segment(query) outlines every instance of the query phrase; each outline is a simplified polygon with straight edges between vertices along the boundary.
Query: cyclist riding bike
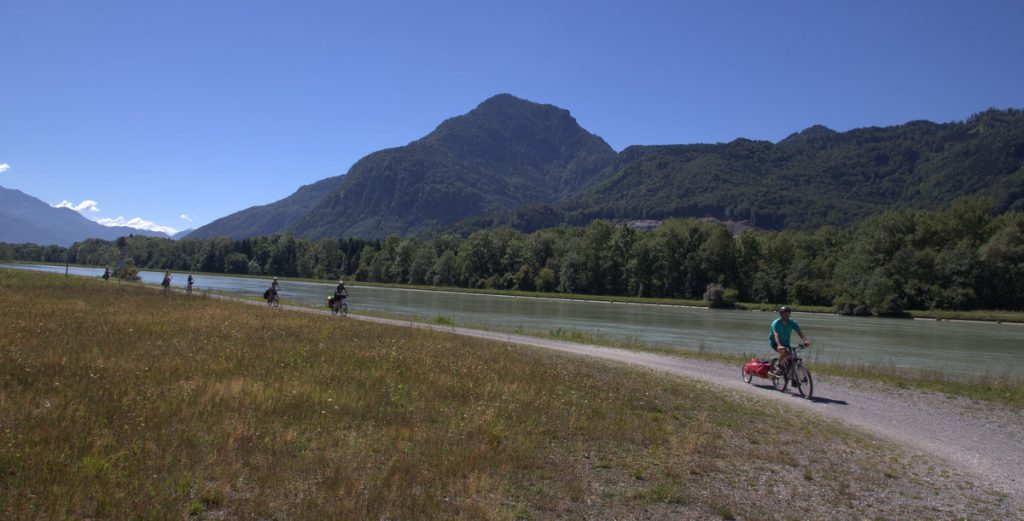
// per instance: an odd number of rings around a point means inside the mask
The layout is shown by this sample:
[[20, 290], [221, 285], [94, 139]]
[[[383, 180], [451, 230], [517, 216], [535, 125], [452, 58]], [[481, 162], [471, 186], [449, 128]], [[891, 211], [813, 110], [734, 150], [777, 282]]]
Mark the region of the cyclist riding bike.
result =
[[[778, 311], [779, 317], [772, 322], [769, 340], [772, 350], [778, 353], [778, 361], [776, 371], [779, 374], [785, 374], [790, 357], [790, 345], [791, 333], [795, 330], [805, 345], [810, 345], [809, 341], [802, 332], [800, 326], [794, 321], [790, 319], [791, 312], [791, 308], [787, 306], [782, 306]], [[779, 346], [786, 348], [780, 350]]]
[[334, 300], [341, 299], [345, 299], [349, 296], [343, 280], [340, 280], [335, 290], [334, 295]]

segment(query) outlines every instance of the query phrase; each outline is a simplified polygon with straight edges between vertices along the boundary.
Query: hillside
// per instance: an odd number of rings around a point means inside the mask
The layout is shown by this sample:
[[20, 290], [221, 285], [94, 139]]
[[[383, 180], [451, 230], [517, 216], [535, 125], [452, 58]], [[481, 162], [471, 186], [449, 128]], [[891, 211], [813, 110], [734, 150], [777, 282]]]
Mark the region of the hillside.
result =
[[447, 226], [461, 219], [494, 210], [538, 203], [550, 203], [578, 190], [610, 163], [616, 153], [602, 139], [583, 130], [567, 111], [550, 105], [540, 105], [505, 94], [490, 98], [468, 113], [445, 121], [428, 135], [405, 146], [373, 152], [356, 163], [345, 176], [330, 178], [302, 188], [293, 195], [269, 205], [254, 207], [230, 215], [194, 231], [188, 238], [223, 236], [233, 238], [252, 237], [288, 231], [305, 238], [344, 237], [380, 238], [390, 234], [415, 234]]
[[602, 139], [583, 130], [567, 111], [550, 105], [540, 105], [505, 94], [488, 99], [468, 114], [447, 120], [427, 136], [406, 146], [377, 152], [362, 159], [353, 166], [340, 187], [291, 228], [298, 235], [310, 238], [338, 236], [380, 237], [390, 234], [416, 234], [492, 210], [553, 201], [579, 189], [610, 162], [615, 153]]
[[939, 124], [921, 121], [885, 128], [865, 128], [839, 133], [817, 125], [776, 143], [740, 139], [726, 144], [698, 145], [636, 146], [625, 149], [595, 183], [556, 206], [565, 221], [583, 224], [597, 217], [622, 219], [712, 216], [720, 219], [743, 220], [764, 228], [813, 228], [823, 225], [848, 225], [891, 207], [941, 208], [962, 196], [982, 196], [992, 200], [998, 213], [1024, 208], [1024, 112], [990, 110], [962, 122]]
[[271, 235], [282, 232], [309, 212], [329, 193], [336, 189], [343, 182], [344, 176], [335, 176], [302, 186], [292, 195], [270, 204], [252, 207], [216, 220], [189, 233], [186, 237], [192, 239], [201, 239], [222, 236], [234, 239]]
[[232, 214], [193, 232], [190, 237], [252, 237], [289, 231], [308, 240], [332, 237], [381, 238], [391, 234], [414, 235], [437, 231], [467, 232], [507, 225], [526, 232], [562, 224], [585, 225], [598, 218], [626, 221], [678, 217], [708, 217], [763, 228], [814, 228], [824, 225], [845, 226], [892, 207], [938, 209], [963, 196], [981, 196], [991, 199], [997, 212], [1024, 210], [1024, 114], [1019, 110], [988, 110], [961, 122], [941, 123], [918, 121], [884, 128], [872, 127], [840, 132], [816, 125], [776, 143], [738, 139], [730, 143], [650, 146], [630, 146], [617, 155], [602, 139], [581, 128], [567, 111], [502, 94], [486, 100], [470, 113], [447, 120], [430, 134], [405, 146], [373, 152], [356, 163], [347, 174], [310, 185], [277, 202]]

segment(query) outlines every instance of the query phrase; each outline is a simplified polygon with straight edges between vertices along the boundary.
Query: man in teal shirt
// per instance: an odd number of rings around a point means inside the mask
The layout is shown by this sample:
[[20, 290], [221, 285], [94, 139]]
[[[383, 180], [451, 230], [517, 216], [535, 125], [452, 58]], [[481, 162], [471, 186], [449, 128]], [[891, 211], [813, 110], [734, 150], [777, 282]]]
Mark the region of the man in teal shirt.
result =
[[790, 353], [788, 349], [779, 350], [778, 346], [790, 347], [791, 332], [796, 331], [806, 346], [810, 344], [809, 340], [805, 337], [797, 323], [790, 319], [791, 310], [788, 306], [784, 306], [779, 309], [779, 317], [772, 322], [771, 327], [771, 331], [769, 339], [771, 348], [779, 353], [778, 368], [780, 373], [784, 373], [790, 358]]

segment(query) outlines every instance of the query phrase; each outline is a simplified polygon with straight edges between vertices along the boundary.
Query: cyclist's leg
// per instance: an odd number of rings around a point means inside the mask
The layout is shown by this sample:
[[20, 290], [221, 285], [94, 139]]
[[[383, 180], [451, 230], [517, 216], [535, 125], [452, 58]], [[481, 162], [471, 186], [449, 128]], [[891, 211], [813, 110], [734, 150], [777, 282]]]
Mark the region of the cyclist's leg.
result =
[[778, 350], [779, 356], [778, 366], [780, 374], [785, 374], [788, 368], [789, 363], [791, 356], [789, 349], [781, 346]]

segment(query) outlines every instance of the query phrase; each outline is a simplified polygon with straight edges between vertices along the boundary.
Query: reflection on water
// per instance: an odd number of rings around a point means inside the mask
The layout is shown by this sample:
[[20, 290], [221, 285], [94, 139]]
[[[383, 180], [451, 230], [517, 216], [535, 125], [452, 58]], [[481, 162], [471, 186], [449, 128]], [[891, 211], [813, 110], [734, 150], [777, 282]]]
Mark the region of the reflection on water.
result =
[[[657, 305], [618, 304], [442, 292], [349, 285], [351, 311], [385, 311], [392, 314], [429, 319], [439, 316], [452, 318], [457, 325], [529, 332], [576, 329], [616, 340], [636, 341], [662, 347], [694, 350], [701, 344], [713, 352], [740, 353], [768, 356], [768, 328], [775, 315], [766, 312], [704, 309]], [[815, 345], [804, 357], [808, 360], [879, 363], [903, 367], [919, 367], [950, 373], [1003, 375], [1024, 371], [1024, 326], [976, 322], [891, 319], [798, 313], [792, 315]], [[270, 283], [271, 277], [237, 277], [197, 274], [195, 291], [221, 291], [246, 296], [260, 296]], [[282, 302], [324, 306], [335, 284], [283, 281], [280, 290]], [[103, 268], [69, 268], [69, 274], [99, 278]], [[0, 266], [64, 273], [64, 266], [17, 265]], [[160, 284], [162, 272], [142, 271], [140, 275], [145, 283]], [[172, 286], [184, 288], [188, 272], [173, 273]]]

